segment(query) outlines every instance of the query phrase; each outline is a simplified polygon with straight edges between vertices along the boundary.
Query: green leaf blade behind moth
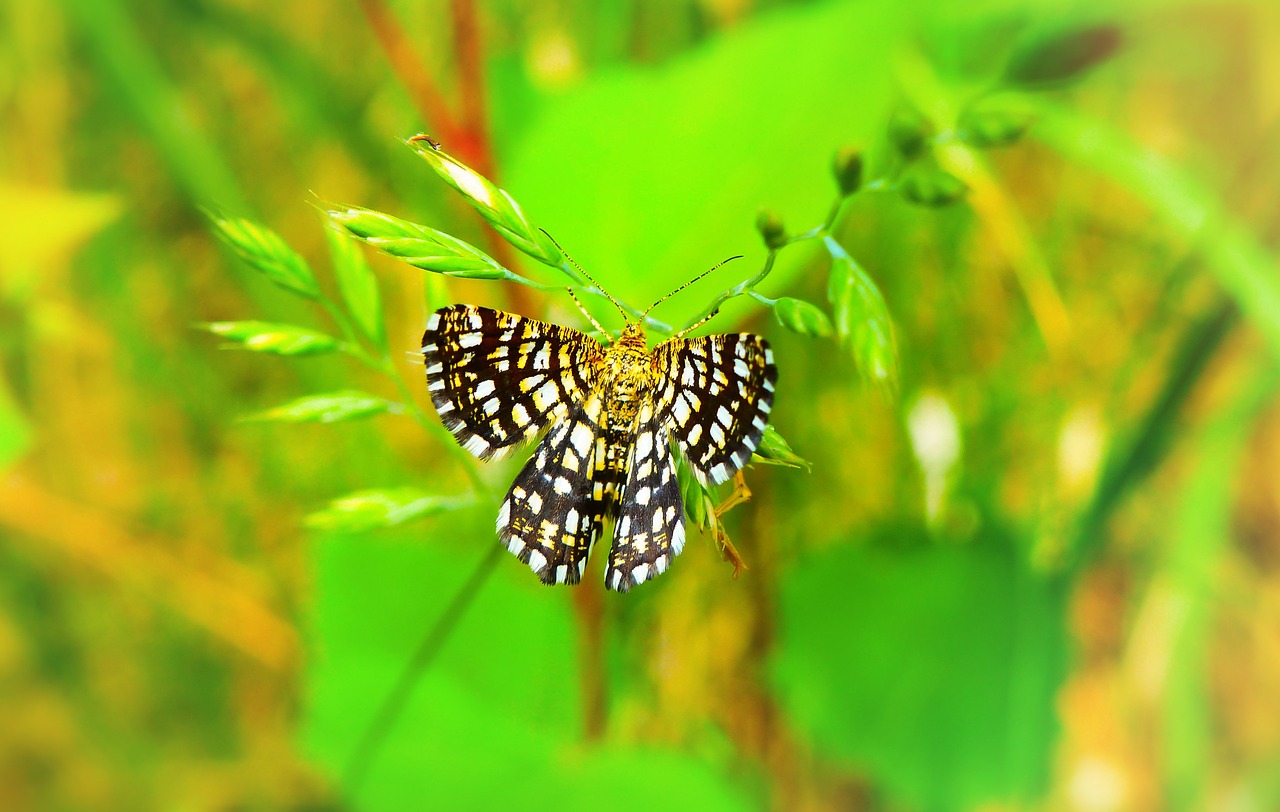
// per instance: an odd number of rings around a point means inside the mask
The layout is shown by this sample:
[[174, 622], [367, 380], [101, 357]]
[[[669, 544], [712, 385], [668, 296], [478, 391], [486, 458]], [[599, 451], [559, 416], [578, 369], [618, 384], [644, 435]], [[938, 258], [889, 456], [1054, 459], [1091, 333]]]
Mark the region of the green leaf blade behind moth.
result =
[[353, 239], [341, 233], [335, 228], [329, 228], [328, 233], [335, 275], [342, 299], [361, 333], [374, 346], [385, 351], [387, 344], [386, 331], [379, 290], [376, 276]]

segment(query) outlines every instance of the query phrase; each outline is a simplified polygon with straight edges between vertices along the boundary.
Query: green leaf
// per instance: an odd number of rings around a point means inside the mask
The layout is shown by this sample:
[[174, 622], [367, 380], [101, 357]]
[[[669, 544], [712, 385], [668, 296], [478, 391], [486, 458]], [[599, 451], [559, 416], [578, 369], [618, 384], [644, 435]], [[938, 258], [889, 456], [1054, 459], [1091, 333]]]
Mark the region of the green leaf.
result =
[[[595, 71], [569, 88], [535, 98], [538, 116], [522, 118], [519, 138], [509, 138], [503, 153], [503, 180], [554, 234], [564, 233], [572, 253], [618, 300], [647, 304], [725, 255], [764, 251], [754, 222], [763, 201], [794, 225], [822, 222], [832, 203], [820, 185], [830, 174], [833, 153], [844, 145], [875, 142], [898, 93], [894, 71], [886, 70], [913, 20], [891, 3], [774, 3], [766, 11], [654, 69]], [[770, 275], [771, 286], [782, 291], [810, 271], [803, 251], [784, 251]], [[704, 309], [708, 299], [689, 292], [663, 305], [666, 322], [680, 325]], [[717, 324], [726, 329], [757, 308], [748, 297], [728, 301]], [[654, 131], [653, 100], [662, 99], [662, 119], [673, 126]], [[857, 104], [833, 102], [847, 97], [852, 76], [858, 77]], [[725, 126], [747, 120], [750, 127]]]
[[376, 396], [353, 390], [306, 396], [246, 418], [253, 421], [270, 421], [295, 423], [306, 422], [333, 423], [390, 412], [399, 413], [401, 406]]
[[1057, 31], [1033, 40], [1018, 49], [1012, 56], [1004, 72], [1003, 81], [1008, 85], [1030, 89], [1040, 89], [1058, 86], [1079, 78], [1114, 55], [1123, 43], [1123, 33], [1118, 26], [1104, 24], [1066, 31]]
[[244, 219], [232, 219], [213, 217], [212, 223], [218, 235], [235, 250], [238, 255], [274, 283], [290, 291], [311, 299], [318, 299], [320, 292], [315, 276], [307, 262], [278, 235], [260, 224]]
[[828, 294], [833, 310], [835, 330], [841, 345], [849, 351], [862, 377], [889, 393], [896, 391], [898, 370], [897, 353], [891, 318], [881, 292], [869, 276], [835, 240], [829, 236], [824, 239], [824, 244], [832, 258]]
[[328, 230], [334, 269], [340, 293], [357, 326], [372, 345], [381, 349], [386, 349], [386, 332], [377, 279], [361, 251], [349, 237], [334, 228]]
[[344, 208], [326, 212], [332, 221], [356, 237], [385, 253], [426, 271], [464, 278], [483, 279], [500, 279], [512, 277], [511, 273], [482, 251], [442, 231], [397, 218], [381, 212], [360, 208]]
[[1028, 571], [1013, 540], [993, 528], [967, 543], [954, 539], [933, 539], [923, 526], [877, 527], [790, 565], [782, 578], [777, 615], [781, 620], [773, 671], [781, 708], [822, 758], [855, 766], [881, 794], [884, 809], [963, 810], [1002, 804], [1021, 809], [1040, 797], [1050, 776], [1058, 718], [1056, 704], [1067, 660], [1066, 595], [1063, 583]]
[[810, 336], [826, 336], [832, 334], [833, 328], [828, 315], [815, 305], [803, 300], [787, 297], [777, 299], [773, 306], [774, 314], [779, 324], [797, 333]]
[[513, 197], [481, 175], [444, 152], [427, 139], [419, 137], [408, 142], [448, 184], [464, 196], [467, 200], [499, 233], [505, 239], [518, 249], [545, 264], [558, 268], [565, 262], [558, 248], [528, 217]]
[[[436, 618], [448, 611], [456, 593], [486, 559], [491, 561], [489, 575], [438, 656], [422, 674], [359, 790], [344, 788], [344, 804], [370, 812], [456, 807], [460, 797], [473, 809], [523, 809], [531, 798], [556, 798], [557, 810], [591, 810], [637, 775], [662, 775], [663, 781], [634, 784], [612, 807], [626, 811], [658, 808], [677, 786], [683, 803], [702, 812], [753, 809], [749, 790], [733, 771], [732, 753], [723, 748], [681, 749], [582, 741], [583, 703], [578, 691], [564, 689], [582, 683], [580, 658], [565, 655], [580, 637], [571, 602], [551, 593], [514, 558], [500, 549], [494, 559], [493, 511], [467, 510], [450, 513], [447, 519], [391, 530], [375, 541], [356, 534], [324, 533], [311, 547], [315, 602], [304, 615], [306, 639], [315, 645], [308, 663], [300, 737], [307, 756], [329, 775], [341, 775], [357, 743]], [[519, 673], [521, 690], [513, 692], [511, 679]], [[611, 683], [621, 697], [628, 689]]]
[[253, 321], [227, 321], [203, 324], [198, 326], [235, 343], [250, 351], [269, 353], [284, 356], [314, 355], [331, 352], [340, 348], [342, 344], [338, 339], [309, 329], [292, 325]]
[[916, 205], [934, 208], [950, 205], [962, 198], [968, 189], [958, 177], [934, 166], [922, 165], [913, 168], [906, 173], [899, 185], [899, 189], [904, 199]]
[[686, 516], [693, 526], [706, 530], [711, 526], [711, 522], [714, 500], [708, 486], [700, 481], [689, 466], [682, 452], [673, 444], [677, 467], [677, 477], [681, 492]]
[[434, 495], [416, 488], [406, 486], [397, 488], [363, 490], [335, 499], [324, 508], [307, 516], [306, 524], [315, 529], [355, 532], [398, 525], [443, 511], [455, 509], [470, 504], [472, 500]]
[[760, 462], [798, 469], [811, 469], [811, 463], [797, 455], [782, 436], [777, 431], [772, 424], [767, 424], [764, 432], [753, 458]]

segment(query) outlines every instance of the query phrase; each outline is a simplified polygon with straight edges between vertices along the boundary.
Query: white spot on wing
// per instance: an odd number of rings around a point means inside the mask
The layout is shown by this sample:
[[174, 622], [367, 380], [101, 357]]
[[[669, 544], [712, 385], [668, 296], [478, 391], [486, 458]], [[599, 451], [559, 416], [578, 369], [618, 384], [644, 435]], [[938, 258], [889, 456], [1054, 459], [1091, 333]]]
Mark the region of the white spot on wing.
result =
[[477, 401], [490, 395], [495, 391], [494, 383], [490, 380], [486, 380], [480, 382], [476, 387], [474, 391], [473, 398]]
[[636, 440], [635, 453], [636, 460], [647, 458], [650, 454], [653, 448], [653, 436], [651, 432], [645, 431], [640, 434]]
[[639, 584], [645, 581], [649, 578], [649, 563], [640, 563], [635, 566], [632, 572], [632, 576], [634, 583]]
[[584, 423], [576, 423], [573, 428], [570, 437], [570, 441], [579, 456], [585, 459], [590, 449], [592, 441], [592, 433], [589, 427]]
[[672, 408], [672, 413], [676, 420], [677, 424], [683, 426], [687, 421], [690, 415], [689, 406], [683, 398], [677, 398]]
[[546, 566], [548, 562], [544, 555], [539, 550], [531, 550], [528, 563], [532, 570], [536, 573], [540, 573]]

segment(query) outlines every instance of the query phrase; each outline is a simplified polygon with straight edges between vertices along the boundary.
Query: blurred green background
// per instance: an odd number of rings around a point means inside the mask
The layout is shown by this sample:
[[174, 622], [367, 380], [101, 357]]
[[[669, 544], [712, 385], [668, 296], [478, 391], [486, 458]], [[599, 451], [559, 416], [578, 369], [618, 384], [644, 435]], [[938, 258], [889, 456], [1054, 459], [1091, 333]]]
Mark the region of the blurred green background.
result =
[[[0, 809], [541, 809], [1264, 810], [1280, 808], [1280, 270], [1280, 9], [1273, 1], [953, 2], [374, 0], [325, 4], [231, 0], [8, 0], [0, 9]], [[212, 237], [204, 209], [253, 218], [274, 228], [333, 284], [319, 200], [368, 206], [443, 229], [493, 252], [502, 244], [401, 140], [424, 129], [505, 188], [614, 294], [641, 306], [730, 254], [746, 254], [660, 311], [678, 321], [758, 266], [766, 252], [752, 224], [766, 206], [797, 232], [820, 222], [835, 195], [828, 167], [837, 148], [863, 148], [872, 179], [895, 161], [886, 133], [903, 110], [916, 110], [940, 136], [932, 159], [967, 186], [963, 200], [935, 209], [871, 191], [851, 200], [836, 233], [883, 291], [895, 324], [902, 375], [896, 398], [861, 384], [850, 355], [832, 342], [788, 333], [758, 304], [734, 306], [709, 327], [759, 331], [772, 341], [781, 375], [773, 422], [813, 471], [756, 466], [747, 473], [755, 498], [729, 515], [728, 528], [750, 568], [735, 582], [709, 539], [695, 538], [669, 573], [623, 597], [602, 591], [599, 561], [579, 588], [546, 588], [507, 554], [487, 570], [495, 506], [486, 502], [390, 530], [354, 534], [306, 530], [302, 517], [345, 492], [409, 485], [447, 496], [467, 492], [466, 475], [439, 440], [400, 415], [330, 426], [247, 423], [239, 418], [310, 392], [356, 387], [396, 398], [387, 383], [338, 355], [294, 360], [223, 350], [196, 322], [254, 318], [333, 329], [321, 315], [252, 272]], [[1034, 123], [1016, 144], [982, 151], [948, 138], [963, 107], [1040, 44], [1079, 29], [1118, 33], [1119, 49], [1092, 69], [1015, 94]], [[453, 301], [493, 305], [582, 327], [567, 298], [491, 282], [447, 282], [373, 253], [394, 356], [415, 350], [429, 309]], [[460, 589], [468, 602], [358, 783], [341, 778], [378, 707]], [[825, 303], [827, 260], [801, 247], [787, 252], [764, 290]], [[505, 488], [519, 459], [483, 467], [485, 481]], [[425, 387], [406, 359], [415, 398], [426, 405]]]

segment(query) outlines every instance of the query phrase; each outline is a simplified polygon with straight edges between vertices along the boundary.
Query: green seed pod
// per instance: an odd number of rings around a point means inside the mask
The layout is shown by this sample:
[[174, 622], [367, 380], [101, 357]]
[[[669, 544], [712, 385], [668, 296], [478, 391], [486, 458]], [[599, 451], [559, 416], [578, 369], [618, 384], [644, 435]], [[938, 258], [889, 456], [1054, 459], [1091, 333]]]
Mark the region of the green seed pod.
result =
[[761, 209], [757, 217], [756, 226], [764, 242], [769, 249], [776, 250], [786, 244], [788, 237], [784, 226], [779, 217], [773, 211], [766, 209]]
[[917, 158], [924, 150], [927, 138], [933, 133], [930, 123], [918, 113], [910, 109], [900, 108], [892, 115], [888, 127], [888, 137], [900, 154], [909, 159]]
[[833, 160], [832, 170], [838, 187], [842, 196], [848, 197], [856, 193], [861, 187], [863, 176], [863, 159], [860, 152], [850, 147], [844, 147], [837, 152]]
[[464, 197], [495, 229], [501, 236], [516, 248], [543, 263], [558, 268], [564, 260], [559, 250], [548, 236], [532, 222], [513, 197], [477, 172], [441, 150], [438, 143], [417, 136], [407, 142], [444, 180]]
[[907, 201], [920, 206], [939, 208], [954, 203], [963, 197], [967, 190], [965, 184], [953, 175], [935, 167], [921, 168], [907, 174], [900, 184], [900, 192]]
[[803, 300], [783, 296], [774, 303], [773, 310], [779, 324], [802, 335], [817, 336], [827, 336], [833, 332], [832, 324], [826, 313], [815, 305]]
[[980, 148], [988, 148], [1004, 146], [1014, 143], [1023, 136], [1031, 123], [1031, 117], [1029, 113], [1012, 109], [1003, 109], [985, 105], [966, 110], [960, 117], [957, 128], [962, 140], [972, 146]]

